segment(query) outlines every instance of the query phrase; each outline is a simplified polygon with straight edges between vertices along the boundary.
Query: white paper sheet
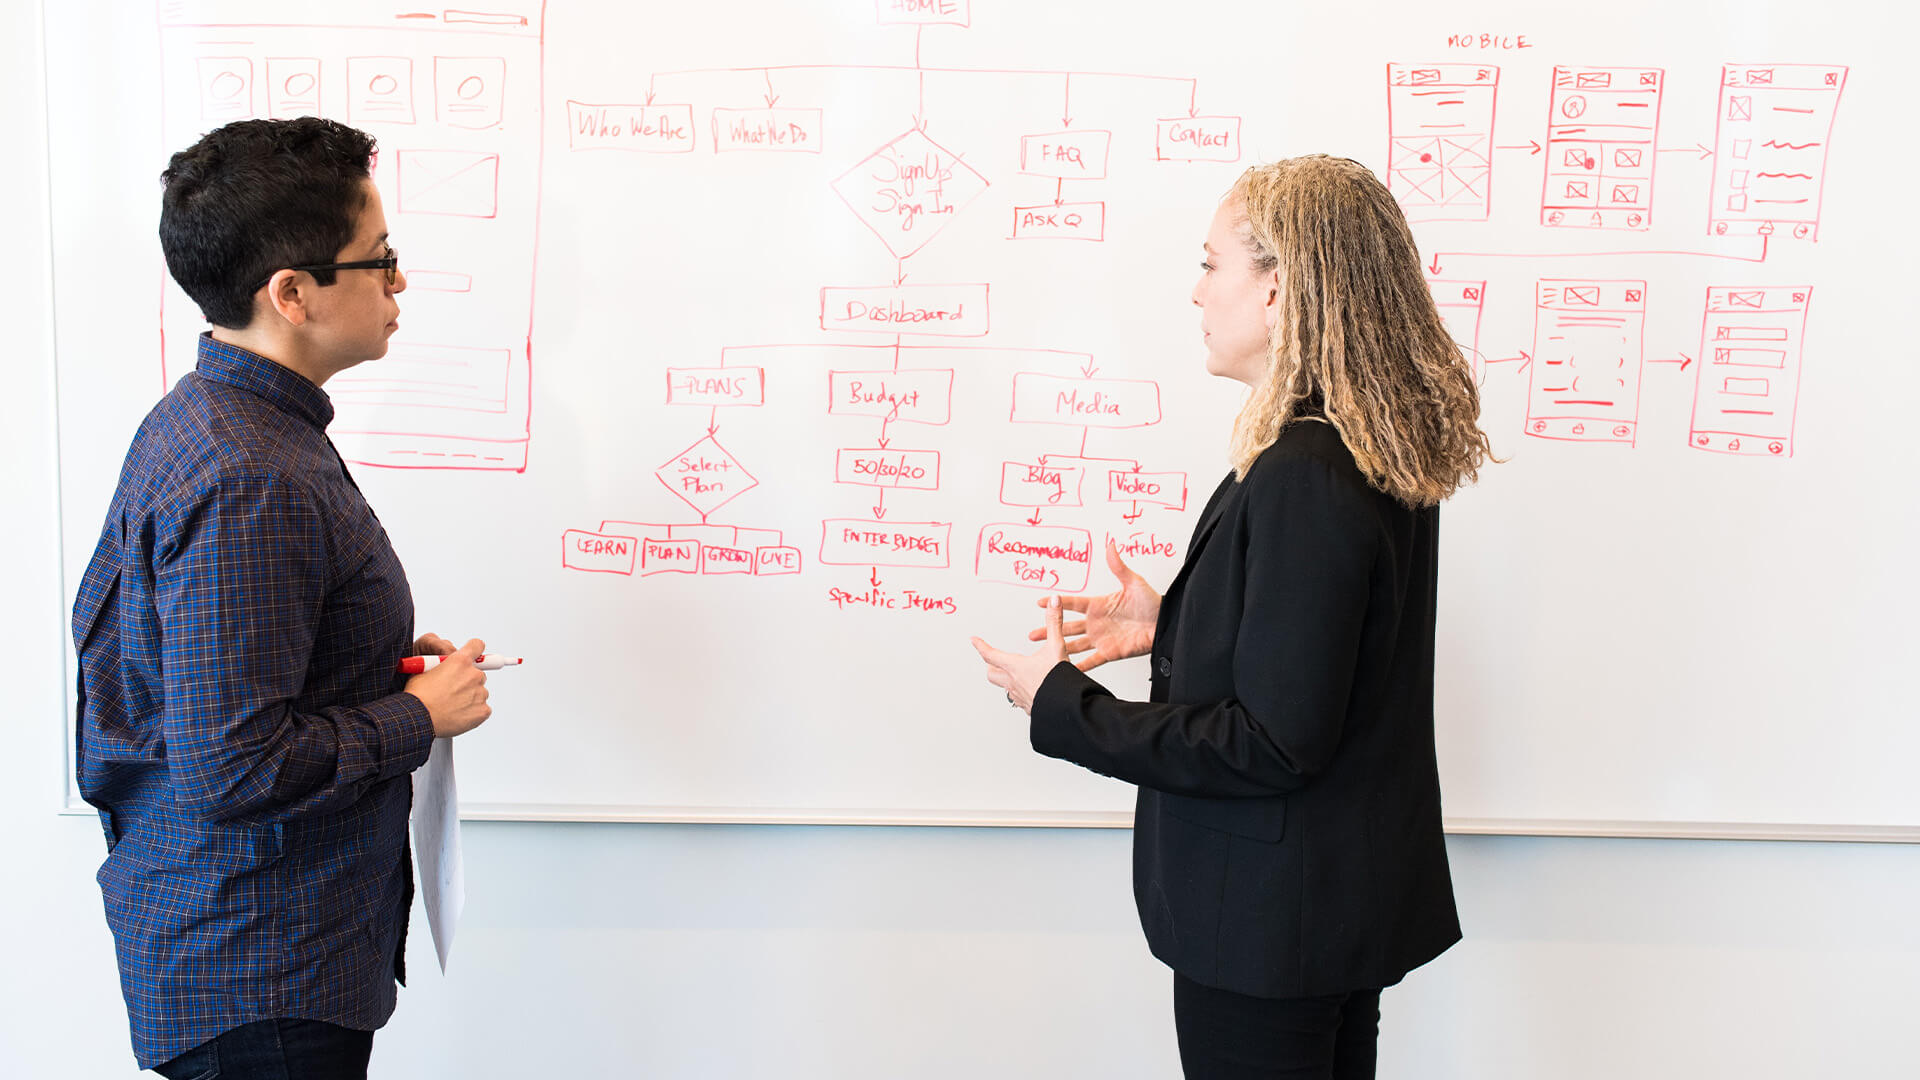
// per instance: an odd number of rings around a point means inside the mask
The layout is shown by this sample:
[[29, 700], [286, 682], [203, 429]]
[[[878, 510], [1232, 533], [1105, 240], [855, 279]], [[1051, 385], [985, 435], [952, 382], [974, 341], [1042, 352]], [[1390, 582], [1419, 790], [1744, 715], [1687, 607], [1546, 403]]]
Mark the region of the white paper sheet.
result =
[[445, 971], [457, 924], [464, 905], [464, 876], [452, 742], [451, 738], [436, 738], [426, 763], [414, 773], [412, 824], [415, 854], [419, 870], [418, 883], [441, 970]]

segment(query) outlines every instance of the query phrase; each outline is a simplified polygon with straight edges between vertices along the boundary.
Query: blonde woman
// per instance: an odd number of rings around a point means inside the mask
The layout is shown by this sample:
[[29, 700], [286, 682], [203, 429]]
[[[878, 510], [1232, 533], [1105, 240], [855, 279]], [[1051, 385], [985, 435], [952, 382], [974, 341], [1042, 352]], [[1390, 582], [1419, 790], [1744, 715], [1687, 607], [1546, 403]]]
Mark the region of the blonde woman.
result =
[[[1207, 235], [1202, 275], [1194, 290], [1210, 373], [1244, 382], [1252, 390], [1231, 434], [1232, 470], [1206, 504], [1180, 571], [1162, 598], [1107, 549], [1120, 590], [1100, 597], [1049, 598], [1041, 649], [1029, 655], [997, 650], [976, 638], [990, 681], [1030, 715], [1035, 750], [1139, 785], [1135, 832], [1135, 896], [1151, 950], [1175, 971], [1175, 1023], [1187, 1077], [1372, 1077], [1381, 991], [1460, 938], [1444, 843], [1434, 743], [1433, 688], [1439, 505], [1489, 458], [1470, 369], [1437, 315], [1408, 226], [1386, 187], [1356, 162], [1313, 155], [1248, 169], [1215, 212]], [[1084, 673], [1113, 659], [1150, 656], [1150, 700], [1122, 701]]]

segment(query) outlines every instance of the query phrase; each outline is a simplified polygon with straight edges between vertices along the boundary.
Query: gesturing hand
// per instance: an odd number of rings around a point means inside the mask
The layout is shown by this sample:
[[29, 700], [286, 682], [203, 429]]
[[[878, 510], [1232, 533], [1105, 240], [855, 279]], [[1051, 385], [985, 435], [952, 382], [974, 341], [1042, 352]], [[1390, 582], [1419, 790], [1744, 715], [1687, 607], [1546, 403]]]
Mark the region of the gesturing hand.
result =
[[1044, 605], [1049, 604], [1045, 637], [1046, 641], [1038, 651], [1028, 655], [994, 649], [979, 637], [970, 638], [971, 642], [988, 666], [987, 678], [990, 683], [1006, 691], [1009, 702], [1030, 713], [1037, 690], [1048, 674], [1058, 663], [1067, 658], [1066, 646], [1062, 634], [1062, 610], [1058, 596], [1040, 601]]
[[[1080, 596], [1059, 598], [1064, 607], [1085, 617], [1065, 624], [1062, 630], [1068, 655], [1092, 654], [1075, 662], [1080, 671], [1089, 671], [1107, 662], [1148, 654], [1151, 650], [1162, 597], [1143, 579], [1124, 564], [1109, 536], [1106, 547], [1107, 566], [1121, 585], [1115, 593], [1094, 597]], [[1030, 642], [1047, 638], [1050, 627], [1043, 626], [1028, 633]], [[1038, 602], [1046, 607], [1048, 598]], [[1058, 621], [1057, 613], [1049, 620]]]

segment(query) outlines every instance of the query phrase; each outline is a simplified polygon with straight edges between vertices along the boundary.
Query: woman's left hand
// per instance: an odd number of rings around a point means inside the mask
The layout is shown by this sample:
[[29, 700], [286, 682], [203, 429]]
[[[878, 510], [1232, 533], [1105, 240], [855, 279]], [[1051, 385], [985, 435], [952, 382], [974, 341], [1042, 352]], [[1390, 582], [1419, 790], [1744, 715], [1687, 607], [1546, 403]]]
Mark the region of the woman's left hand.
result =
[[971, 642], [988, 666], [987, 680], [1006, 692], [1009, 702], [1030, 714], [1037, 690], [1050, 671], [1068, 656], [1062, 628], [1062, 610], [1058, 595], [1049, 599], [1046, 618], [1046, 641], [1033, 654], [1022, 654], [995, 649], [978, 637], [971, 638]]
[[440, 656], [449, 655], [458, 650], [452, 641], [433, 633], [427, 633], [419, 638], [414, 644], [414, 656]]

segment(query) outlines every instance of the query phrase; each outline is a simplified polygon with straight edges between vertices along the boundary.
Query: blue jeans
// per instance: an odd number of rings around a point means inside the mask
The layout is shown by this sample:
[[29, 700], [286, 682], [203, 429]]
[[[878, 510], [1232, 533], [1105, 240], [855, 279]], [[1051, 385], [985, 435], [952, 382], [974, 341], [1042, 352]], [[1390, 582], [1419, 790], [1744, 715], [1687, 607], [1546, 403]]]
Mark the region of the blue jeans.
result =
[[155, 1068], [156, 1073], [171, 1080], [366, 1080], [373, 1036], [372, 1031], [360, 1031], [318, 1021], [294, 1019], [268, 1019], [239, 1026]]

